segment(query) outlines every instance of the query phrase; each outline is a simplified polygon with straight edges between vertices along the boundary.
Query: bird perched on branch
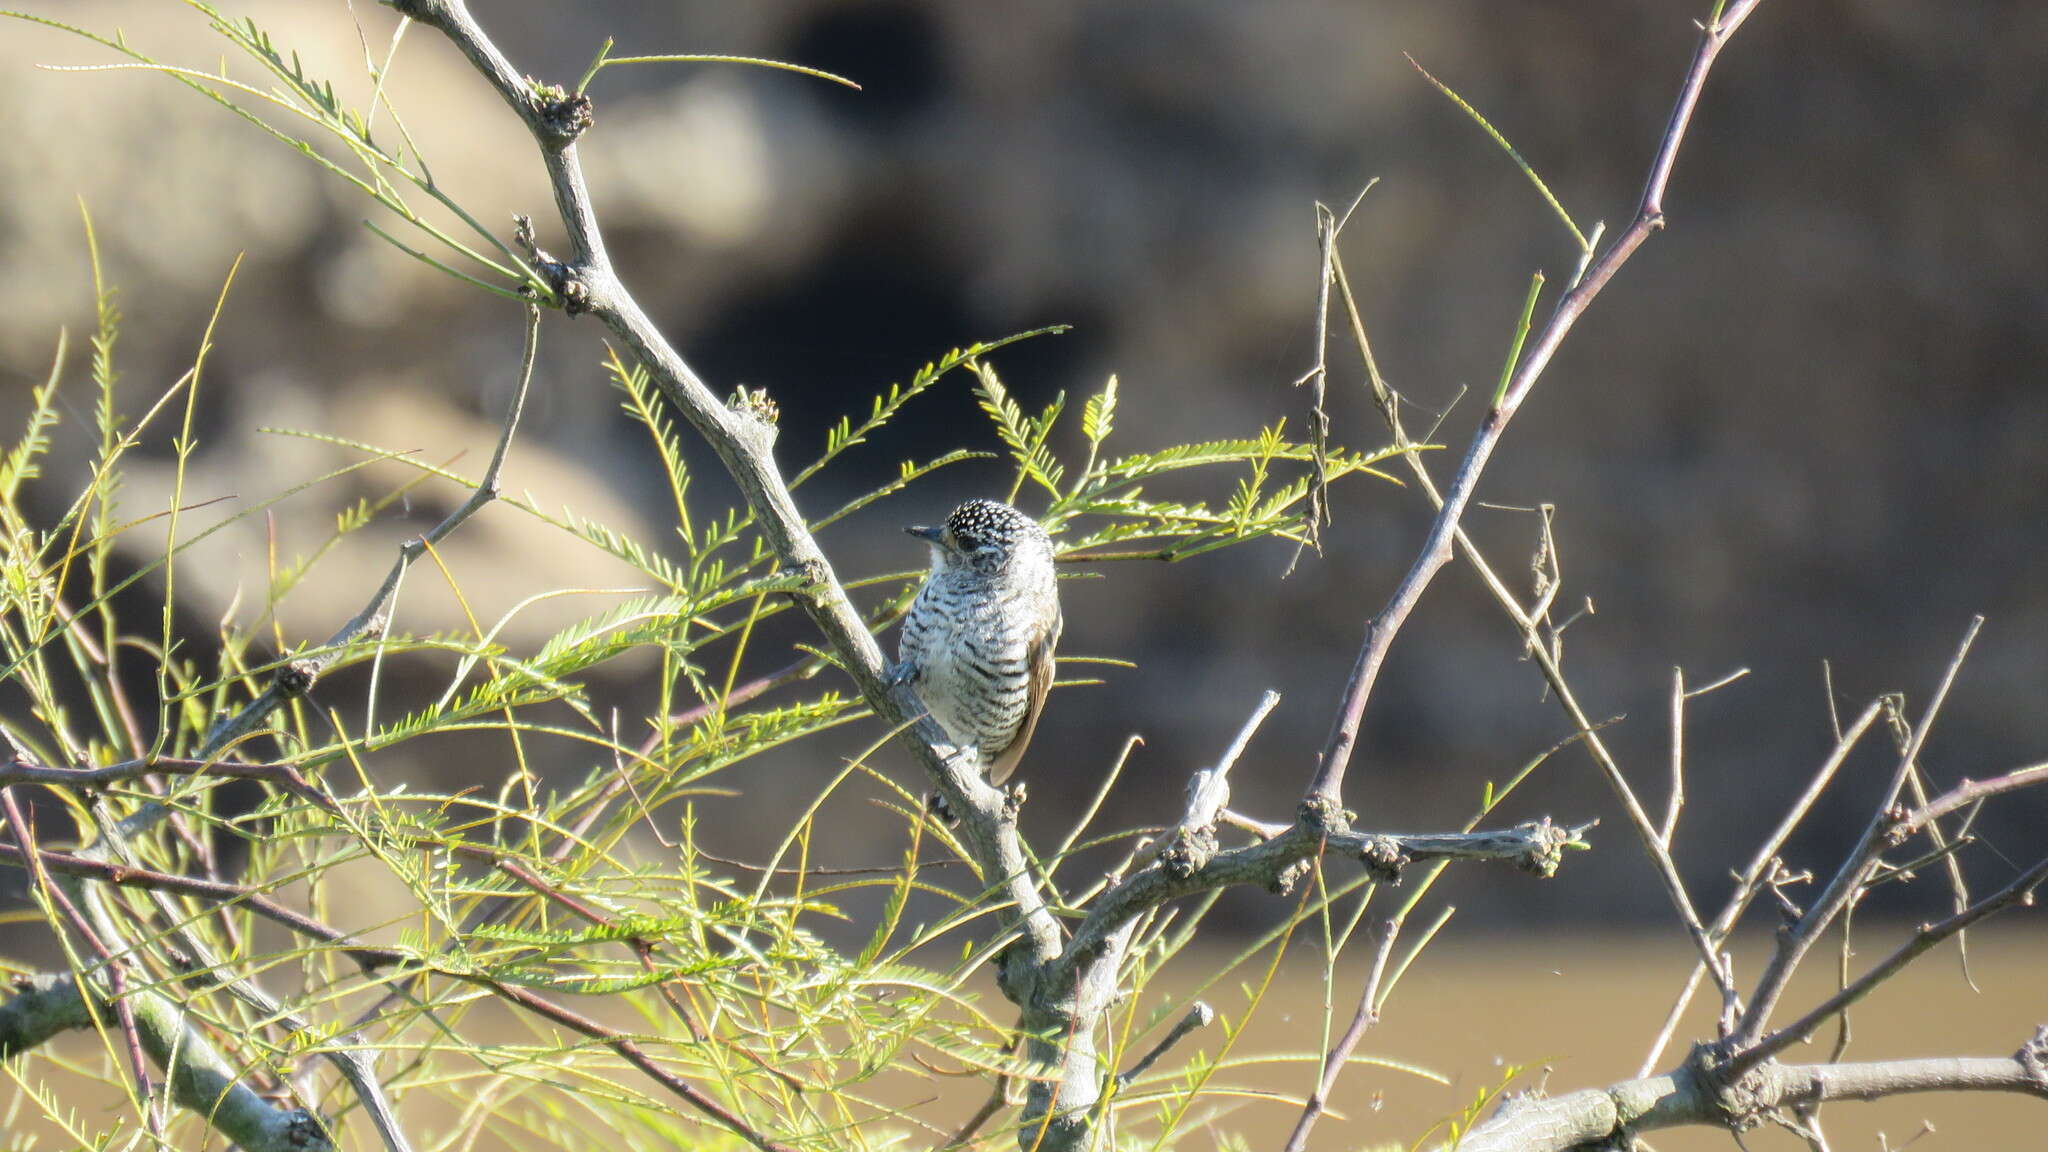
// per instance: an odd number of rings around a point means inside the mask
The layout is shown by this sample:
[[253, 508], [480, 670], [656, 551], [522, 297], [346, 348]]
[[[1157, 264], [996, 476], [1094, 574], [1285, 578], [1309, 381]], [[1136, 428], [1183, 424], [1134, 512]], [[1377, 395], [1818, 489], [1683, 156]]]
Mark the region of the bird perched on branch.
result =
[[905, 619], [893, 679], [912, 686], [931, 716], [960, 748], [972, 751], [992, 784], [1001, 785], [1015, 769], [1028, 744], [1054, 678], [1054, 650], [1062, 629], [1050, 537], [1033, 518], [1002, 502], [978, 498], [959, 505], [940, 526], [905, 529], [930, 544], [932, 568]]

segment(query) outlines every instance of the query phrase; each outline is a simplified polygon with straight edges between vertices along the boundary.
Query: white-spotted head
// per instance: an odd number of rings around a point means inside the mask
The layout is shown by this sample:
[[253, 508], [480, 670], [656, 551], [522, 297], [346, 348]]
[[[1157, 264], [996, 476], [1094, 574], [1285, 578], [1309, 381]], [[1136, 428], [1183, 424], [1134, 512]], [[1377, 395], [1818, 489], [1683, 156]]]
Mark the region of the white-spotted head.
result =
[[905, 531], [926, 541], [932, 547], [934, 572], [965, 567], [987, 575], [1001, 572], [1019, 558], [1042, 559], [1049, 564], [1051, 557], [1051, 542], [1046, 532], [1034, 519], [1004, 502], [977, 498], [961, 503], [939, 527], [911, 526]]

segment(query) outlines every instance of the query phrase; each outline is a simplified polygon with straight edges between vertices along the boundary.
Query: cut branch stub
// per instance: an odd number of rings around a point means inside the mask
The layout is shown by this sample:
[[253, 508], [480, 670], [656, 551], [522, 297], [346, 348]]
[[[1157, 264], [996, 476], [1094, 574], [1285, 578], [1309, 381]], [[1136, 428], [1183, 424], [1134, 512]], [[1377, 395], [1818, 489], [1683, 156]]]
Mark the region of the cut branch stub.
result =
[[2032, 1038], [2015, 1053], [2015, 1058], [2029, 1077], [2044, 1095], [2048, 1095], [2048, 1025], [2042, 1025], [2035, 1033]]
[[322, 669], [321, 662], [316, 658], [302, 658], [290, 661], [279, 667], [275, 675], [275, 684], [280, 697], [289, 700], [303, 697], [312, 689]]
[[567, 316], [576, 316], [588, 310], [589, 298], [588, 286], [573, 266], [554, 257], [537, 244], [531, 218], [524, 214], [514, 214], [515, 228], [514, 241], [546, 285]]
[[1291, 895], [1295, 887], [1311, 870], [1312, 866], [1310, 860], [1304, 859], [1293, 862], [1277, 871], [1267, 886], [1269, 891], [1275, 895], [1284, 896]]

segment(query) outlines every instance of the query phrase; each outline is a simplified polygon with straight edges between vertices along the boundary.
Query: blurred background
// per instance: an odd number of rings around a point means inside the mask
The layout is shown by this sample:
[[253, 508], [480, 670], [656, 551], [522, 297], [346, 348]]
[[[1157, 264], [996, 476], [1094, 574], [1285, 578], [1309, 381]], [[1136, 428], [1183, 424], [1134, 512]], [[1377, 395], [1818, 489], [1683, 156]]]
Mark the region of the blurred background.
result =
[[[994, 358], [1027, 407], [1121, 378], [1126, 449], [1303, 426], [1308, 397], [1290, 385], [1315, 361], [1316, 201], [1343, 206], [1376, 177], [1342, 241], [1383, 371], [1448, 451], [1432, 462], [1446, 476], [1494, 383], [1532, 270], [1567, 280], [1576, 247], [1512, 163], [1402, 58], [1405, 51], [1489, 116], [1583, 225], [1625, 226], [1694, 40], [1694, 6], [1494, 0], [978, 4], [929, 0], [782, 0], [674, 5], [475, 0], [477, 14], [522, 71], [569, 84], [609, 35], [620, 53], [719, 52], [783, 58], [853, 76], [861, 93], [785, 73], [701, 64], [611, 68], [594, 84], [598, 124], [580, 147], [625, 282], [713, 387], [765, 386], [780, 405], [784, 466], [809, 461], [830, 422], [951, 347], [1052, 323], [1074, 325]], [[1750, 675], [1689, 707], [1679, 863], [1707, 907], [1832, 744], [1824, 661], [1841, 711], [1898, 690], [1916, 717], [1975, 613], [1989, 617], [1921, 761], [1937, 786], [2038, 760], [2048, 746], [2048, 390], [2047, 7], [2025, 1], [1808, 0], [1766, 3], [1718, 65], [1666, 199], [1669, 220], [1580, 323], [1504, 442], [1479, 496], [1502, 507], [1554, 504], [1567, 603], [1595, 606], [1568, 631], [1566, 670], [1642, 793], [1663, 802], [1672, 667], [1696, 684], [1750, 668]], [[63, 326], [75, 335], [67, 372], [82, 379], [92, 305], [77, 201], [89, 204], [127, 319], [120, 353], [135, 411], [188, 365], [228, 265], [244, 251], [201, 394], [193, 493], [250, 503], [359, 457], [259, 427], [316, 429], [482, 467], [517, 365], [518, 311], [405, 258], [361, 226], [375, 206], [239, 120], [158, 75], [37, 71], [33, 64], [108, 64], [110, 54], [46, 28], [0, 26], [10, 147], [0, 151], [0, 425], [10, 434]], [[1364, 627], [1411, 561], [1430, 516], [1418, 492], [1366, 480], [1338, 488], [1326, 549], [1281, 580], [1294, 549], [1271, 541], [1171, 565], [1118, 564], [1066, 586], [1066, 653], [1136, 661], [1056, 696], [1029, 760], [1028, 833], [1060, 832], [1131, 732], [1146, 737], [1104, 820], [1118, 826], [1170, 819], [1188, 773], [1215, 758], [1266, 687], [1286, 697], [1234, 777], [1239, 808], [1285, 819], [1310, 771]], [[1373, 828], [1456, 826], [1482, 792], [1569, 731], [1509, 626], [1467, 570], [1450, 568], [1401, 636], [1369, 710], [1348, 800]], [[659, 539], [670, 515], [655, 458], [603, 379], [598, 325], [548, 318], [534, 409], [507, 471], [507, 487]], [[1551, 883], [1468, 867], [1438, 889], [1461, 909], [1444, 943], [1494, 951], [1501, 935], [1588, 926], [1670, 933], [1662, 894], [1588, 761], [1565, 752], [1498, 815], [1603, 821], [1595, 845]], [[559, 251], [548, 191], [525, 133], [441, 38], [414, 29], [387, 85], [443, 186], [493, 227], [528, 212]], [[490, 513], [463, 529], [450, 558], [486, 620], [539, 589], [623, 582], [521, 517]], [[814, 515], [945, 448], [998, 446], [957, 377], [801, 494]], [[842, 576], [910, 569], [924, 559], [896, 529], [1009, 485], [1000, 468], [955, 467], [825, 535]], [[364, 42], [381, 57], [396, 20], [371, 2], [237, 4], [347, 93], [362, 93]], [[460, 498], [428, 490], [324, 566], [281, 614], [288, 640], [321, 638], [359, 605], [394, 544]], [[742, 852], [874, 731], [752, 764], [709, 835]], [[157, 56], [210, 68], [223, 49], [189, 11], [153, 2], [29, 0], [31, 11], [126, 35]], [[264, 524], [254, 519], [180, 570], [182, 626], [202, 639], [263, 580]], [[1794, 867], [1831, 867], [1860, 828], [1890, 748], [1873, 739], [1788, 850]], [[1965, 862], [1987, 887], [2042, 851], [2048, 793], [1995, 804]], [[311, 549], [340, 509], [406, 475], [375, 469], [304, 492], [276, 510], [278, 553]], [[1385, 441], [1349, 345], [1332, 343], [1334, 438], [1356, 448]], [[1466, 520], [1504, 573], [1524, 574], [1538, 526], [1530, 512], [1485, 506]], [[886, 814], [849, 811], [825, 853], [867, 864], [899, 852]], [[498, 775], [496, 749], [379, 766], [456, 788]], [[418, 579], [400, 611], [412, 631], [461, 626], [454, 601]], [[163, 506], [169, 458], [161, 441], [126, 495], [136, 513]], [[592, 690], [633, 718], [652, 705], [631, 664]], [[763, 671], [808, 637], [793, 619], [755, 643]], [[696, 507], [721, 509], [733, 495], [701, 452]], [[2010, 1004], [2011, 1046], [2045, 1006], [2037, 983]], [[1924, 884], [1879, 910], [1925, 916], [1949, 896]], [[1247, 928], [1271, 921], [1272, 901], [1250, 894], [1226, 906]], [[536, 644], [556, 618], [535, 612], [511, 640]], [[2039, 948], [2039, 914], [2023, 913], [2014, 940]], [[592, 767], [564, 751], [562, 779]]]

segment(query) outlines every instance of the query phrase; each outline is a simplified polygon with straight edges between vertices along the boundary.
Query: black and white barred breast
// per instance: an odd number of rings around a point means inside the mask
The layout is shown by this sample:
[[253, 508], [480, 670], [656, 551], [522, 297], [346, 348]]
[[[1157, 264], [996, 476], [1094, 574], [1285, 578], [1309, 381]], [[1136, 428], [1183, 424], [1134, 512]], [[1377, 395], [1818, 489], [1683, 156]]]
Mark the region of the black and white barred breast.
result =
[[1010, 745], [1022, 725], [1029, 703], [1029, 648], [1033, 640], [1026, 607], [987, 578], [968, 570], [937, 575], [925, 585], [905, 622], [898, 656], [918, 667], [917, 695], [957, 744], [977, 748], [985, 764]]
[[956, 511], [943, 529], [930, 530], [934, 565], [904, 621], [898, 658], [914, 669], [913, 687], [929, 712], [956, 744], [973, 750], [995, 784], [1013, 768], [1051, 682], [1052, 654], [1061, 626], [1049, 539], [1034, 521], [1001, 503], [973, 500]]

